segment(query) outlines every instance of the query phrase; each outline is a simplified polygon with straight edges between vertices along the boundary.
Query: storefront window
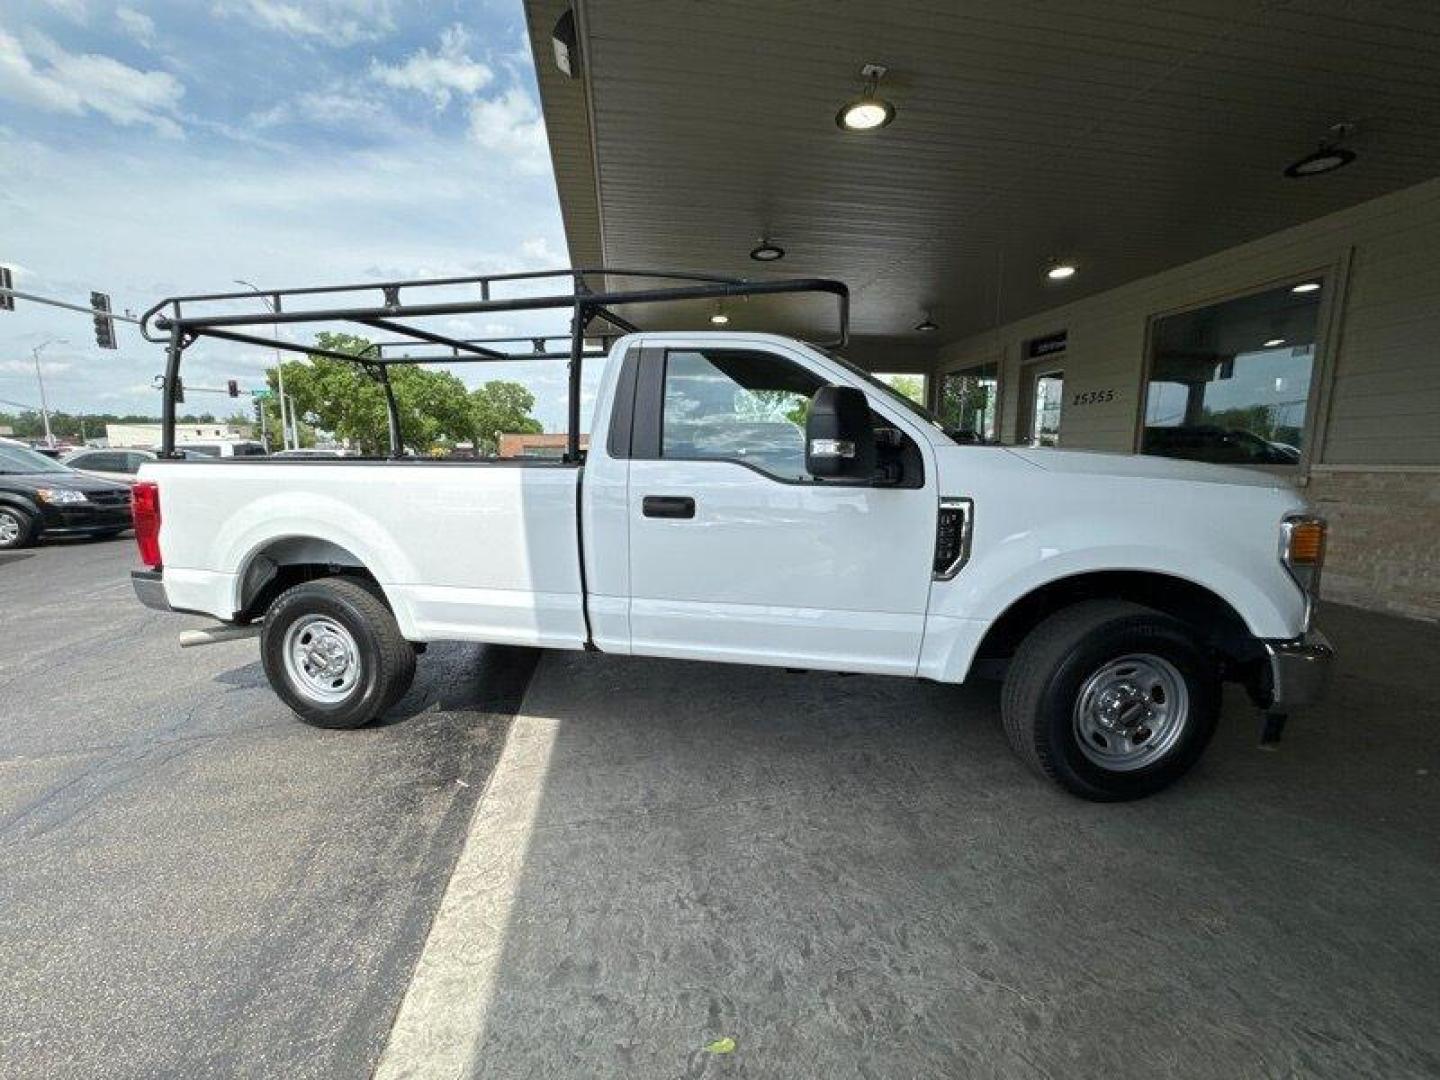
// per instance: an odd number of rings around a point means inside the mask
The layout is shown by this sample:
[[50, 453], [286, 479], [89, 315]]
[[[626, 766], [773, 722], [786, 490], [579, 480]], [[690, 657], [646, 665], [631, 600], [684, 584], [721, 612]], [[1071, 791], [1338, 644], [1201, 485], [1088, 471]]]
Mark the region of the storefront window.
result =
[[994, 363], [948, 373], [943, 376], [941, 387], [940, 416], [947, 429], [972, 437], [977, 441], [995, 441], [997, 434], [998, 366]]
[[1311, 381], [1314, 369], [1321, 288], [1284, 287], [1157, 319], [1153, 328], [1142, 447], [1144, 453], [1227, 464], [1296, 465], [1304, 446]]

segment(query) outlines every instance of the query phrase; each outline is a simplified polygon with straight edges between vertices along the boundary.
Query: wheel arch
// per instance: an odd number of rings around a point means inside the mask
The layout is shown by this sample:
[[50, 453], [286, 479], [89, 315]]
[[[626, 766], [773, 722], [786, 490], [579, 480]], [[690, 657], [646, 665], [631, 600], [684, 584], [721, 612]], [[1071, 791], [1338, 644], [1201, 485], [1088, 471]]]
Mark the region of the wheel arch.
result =
[[40, 508], [35, 502], [24, 495], [16, 492], [0, 491], [0, 505], [6, 505], [20, 510], [37, 519], [41, 516]]
[[264, 615], [275, 598], [291, 587], [302, 582], [326, 577], [343, 576], [363, 582], [395, 611], [383, 585], [369, 565], [347, 547], [334, 541], [309, 535], [288, 534], [269, 538], [254, 546], [239, 564], [234, 602], [235, 622], [248, 623]]
[[1049, 615], [1087, 599], [1127, 600], [1178, 619], [1197, 631], [1197, 637], [1229, 667], [1239, 668], [1254, 662], [1259, 648], [1249, 627], [1237, 608], [1213, 589], [1186, 578], [1153, 570], [1094, 570], [1067, 575], [1041, 584], [1012, 601], [987, 629], [973, 655], [971, 670], [1003, 666], [1027, 635]]

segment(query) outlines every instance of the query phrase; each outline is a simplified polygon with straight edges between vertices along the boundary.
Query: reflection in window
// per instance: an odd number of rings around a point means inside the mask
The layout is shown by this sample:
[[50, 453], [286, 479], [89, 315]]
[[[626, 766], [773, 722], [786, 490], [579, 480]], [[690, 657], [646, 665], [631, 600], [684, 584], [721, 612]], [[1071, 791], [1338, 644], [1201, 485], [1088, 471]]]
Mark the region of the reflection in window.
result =
[[922, 406], [926, 406], [926, 377], [921, 374], [899, 373], [877, 373], [873, 376], [884, 383], [916, 404]]
[[667, 355], [665, 370], [662, 457], [688, 459], [728, 459], [752, 464], [779, 478], [806, 479], [804, 429], [811, 398], [823, 380], [805, 369], [773, 355], [731, 350], [672, 350]]
[[1297, 465], [1304, 443], [1310, 387], [1314, 366], [1320, 290], [1298, 293], [1288, 286], [1156, 320], [1153, 331], [1142, 450], [1146, 453], [1228, 464]]
[[964, 370], [946, 373], [941, 383], [940, 417], [946, 428], [974, 441], [994, 441], [997, 435], [998, 365], [992, 363]]

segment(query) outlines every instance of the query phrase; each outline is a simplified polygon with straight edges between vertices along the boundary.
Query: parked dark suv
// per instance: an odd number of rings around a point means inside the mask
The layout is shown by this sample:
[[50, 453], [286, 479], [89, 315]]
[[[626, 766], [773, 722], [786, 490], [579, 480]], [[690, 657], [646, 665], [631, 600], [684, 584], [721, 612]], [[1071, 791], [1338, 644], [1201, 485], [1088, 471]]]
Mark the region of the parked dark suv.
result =
[[0, 440], [0, 551], [22, 547], [46, 535], [73, 535], [112, 536], [131, 527], [130, 486], [85, 475], [23, 446]]

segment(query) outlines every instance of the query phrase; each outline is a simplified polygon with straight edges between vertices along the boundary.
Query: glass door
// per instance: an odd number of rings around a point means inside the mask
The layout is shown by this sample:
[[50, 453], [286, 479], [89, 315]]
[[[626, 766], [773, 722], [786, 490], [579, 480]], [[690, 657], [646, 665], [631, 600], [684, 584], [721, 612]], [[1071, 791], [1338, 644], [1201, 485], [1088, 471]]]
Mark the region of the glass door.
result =
[[1030, 446], [1055, 446], [1059, 444], [1064, 386], [1064, 369], [1047, 364], [1027, 367], [1025, 382], [1027, 406], [1023, 415], [1026, 427], [1024, 441]]

